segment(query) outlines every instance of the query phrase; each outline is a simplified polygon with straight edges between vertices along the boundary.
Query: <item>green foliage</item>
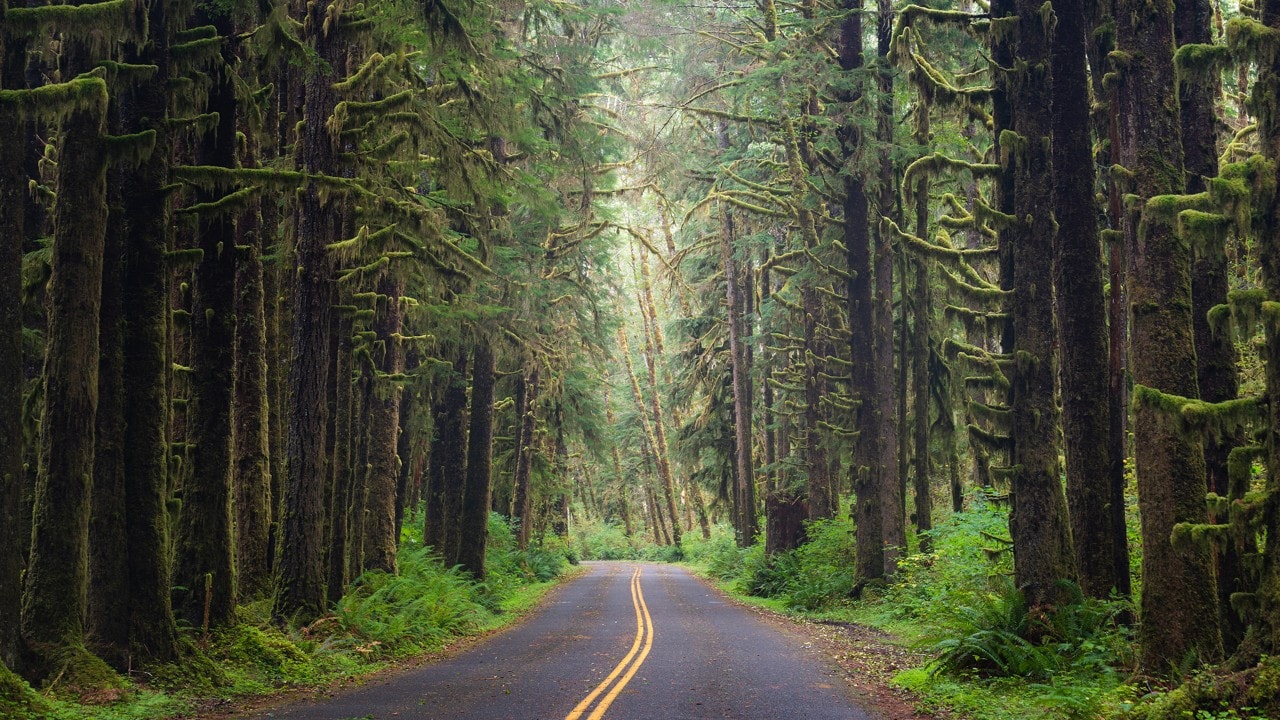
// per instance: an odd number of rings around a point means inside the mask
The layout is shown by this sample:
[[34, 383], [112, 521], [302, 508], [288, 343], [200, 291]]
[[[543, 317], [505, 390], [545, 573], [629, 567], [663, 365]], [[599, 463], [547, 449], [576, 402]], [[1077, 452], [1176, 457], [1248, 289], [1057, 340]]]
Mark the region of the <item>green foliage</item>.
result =
[[366, 652], [386, 652], [397, 655], [438, 648], [450, 639], [474, 630], [489, 611], [478, 599], [476, 589], [465, 572], [458, 568], [445, 568], [428, 547], [401, 553], [399, 560], [399, 574], [392, 575], [379, 571], [365, 573], [342, 599], [334, 612], [343, 631], [364, 644], [357, 649]]

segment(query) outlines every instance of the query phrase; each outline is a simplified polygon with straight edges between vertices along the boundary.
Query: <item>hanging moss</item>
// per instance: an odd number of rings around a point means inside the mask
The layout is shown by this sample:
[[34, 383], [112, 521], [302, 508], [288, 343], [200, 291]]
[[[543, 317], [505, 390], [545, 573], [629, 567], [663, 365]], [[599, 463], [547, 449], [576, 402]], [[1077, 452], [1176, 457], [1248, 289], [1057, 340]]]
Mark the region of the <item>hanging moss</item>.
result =
[[1253, 18], [1240, 17], [1229, 20], [1226, 26], [1226, 45], [1232, 54], [1242, 61], [1253, 61], [1264, 67], [1270, 66], [1274, 63], [1280, 43], [1280, 33]]
[[1158, 415], [1170, 422], [1175, 430], [1181, 434], [1213, 439], [1221, 443], [1225, 438], [1237, 436], [1260, 425], [1265, 417], [1261, 398], [1240, 398], [1217, 403], [1212, 403], [1165, 393], [1139, 384], [1134, 386], [1134, 405], [1148, 408], [1156, 411]]
[[1012, 438], [1006, 435], [989, 432], [974, 424], [968, 424], [966, 427], [971, 441], [993, 452], [1008, 452], [1012, 447]]
[[1186, 84], [1209, 82], [1218, 76], [1231, 60], [1231, 50], [1225, 46], [1210, 44], [1188, 43], [1178, 47], [1174, 55], [1175, 66], [1179, 82]]
[[51, 84], [28, 90], [0, 90], [0, 104], [11, 104], [17, 106], [19, 112], [26, 117], [45, 121], [53, 124], [60, 123], [73, 112], [98, 108], [104, 112], [108, 101], [108, 88], [105, 81], [106, 68], [97, 68], [92, 71], [67, 82]]
[[174, 212], [180, 216], [203, 217], [214, 217], [230, 213], [240, 213], [247, 209], [260, 193], [262, 188], [255, 186], [251, 186], [230, 193], [214, 201], [201, 203], [178, 209]]
[[1227, 524], [1195, 523], [1176, 523], [1173, 528], [1170, 539], [1171, 543], [1175, 549], [1184, 552], [1197, 550], [1210, 551], [1221, 547], [1231, 539], [1231, 526]]
[[102, 2], [77, 5], [57, 4], [20, 8], [9, 8], [5, 15], [5, 19], [9, 26], [9, 32], [32, 37], [60, 32], [65, 38], [86, 44], [93, 55], [105, 57], [107, 48], [117, 42], [137, 39], [133, 0], [108, 0]]
[[106, 149], [106, 157], [109, 164], [133, 168], [146, 161], [150, 156], [155, 146], [156, 134], [155, 130], [147, 130], [139, 133], [117, 136], [108, 136], [104, 138]]
[[1189, 241], [1198, 257], [1216, 256], [1221, 253], [1229, 230], [1233, 224], [1231, 219], [1220, 213], [1189, 209], [1178, 213], [1178, 232]]

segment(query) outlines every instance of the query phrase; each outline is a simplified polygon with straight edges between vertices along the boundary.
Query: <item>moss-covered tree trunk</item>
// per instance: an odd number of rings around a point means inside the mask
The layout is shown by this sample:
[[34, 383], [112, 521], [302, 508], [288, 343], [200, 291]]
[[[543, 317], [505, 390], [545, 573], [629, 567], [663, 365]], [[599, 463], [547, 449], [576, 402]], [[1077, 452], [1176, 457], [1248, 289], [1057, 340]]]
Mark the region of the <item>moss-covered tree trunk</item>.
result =
[[440, 516], [432, 533], [432, 544], [450, 567], [458, 563], [459, 519], [461, 515], [466, 475], [467, 447], [467, 373], [468, 357], [463, 347], [456, 347], [452, 354], [453, 366], [442, 380], [438, 400], [433, 405], [433, 422], [435, 435], [430, 456], [432, 484], [438, 490]]
[[[309, 620], [322, 613], [325, 606], [324, 490], [327, 472], [327, 392], [331, 358], [331, 261], [325, 250], [342, 226], [343, 209], [336, 198], [326, 195], [313, 184], [300, 191], [294, 266], [297, 271], [290, 273], [292, 321], [290, 325], [287, 427], [278, 571], [278, 590], [274, 610], [277, 617]], [[346, 65], [342, 29], [327, 22], [325, 3], [308, 5], [306, 26], [310, 29], [310, 43], [330, 71], [309, 73], [304, 83], [302, 128], [295, 148], [296, 166], [306, 172], [332, 174], [336, 165], [336, 148], [326, 124], [337, 102], [332, 73]]]
[[[932, 290], [930, 284], [930, 258], [914, 257], [911, 263], [914, 267], [911, 344], [913, 403], [913, 468], [914, 516], [921, 552], [929, 552], [932, 544], [932, 509], [929, 405], [930, 401], [930, 337], [933, 308]], [[921, 239], [929, 241], [929, 209], [930, 179], [926, 173], [918, 179], [914, 189], [915, 235]], [[915, 135], [918, 142], [927, 146], [930, 141], [930, 123], [928, 106], [922, 104], [915, 119]]]
[[[1197, 364], [1197, 382], [1201, 399], [1210, 402], [1221, 402], [1237, 398], [1239, 389], [1236, 349], [1232, 333], [1212, 330], [1208, 318], [1209, 310], [1228, 301], [1228, 264], [1225, 243], [1216, 238], [1205, 238], [1206, 242], [1193, 242], [1192, 281], [1192, 314]], [[1192, 81], [1182, 78], [1179, 83], [1180, 119], [1183, 142], [1186, 193], [1191, 194], [1206, 191], [1205, 178], [1218, 175], [1217, 137], [1219, 124], [1215, 107], [1222, 87], [1216, 78]], [[1230, 598], [1233, 593], [1245, 591], [1244, 571], [1236, 547], [1225, 542], [1216, 552], [1219, 609], [1225, 650], [1230, 653], [1244, 637], [1245, 622], [1231, 606]], [[1212, 10], [1208, 0], [1175, 0], [1175, 38], [1178, 45], [1211, 43]], [[1243, 444], [1240, 436], [1211, 436], [1203, 439], [1208, 490], [1224, 497], [1229, 496], [1228, 457], [1233, 447]], [[1228, 521], [1225, 516], [1212, 519], [1224, 523]]]
[[1069, 0], [1056, 6], [1057, 24], [1051, 47], [1052, 88], [1053, 210], [1058, 229], [1054, 252], [1053, 276], [1058, 295], [1056, 307], [1062, 362], [1061, 397], [1068, 500], [1074, 549], [1082, 591], [1091, 597], [1105, 598], [1122, 585], [1115, 576], [1115, 536], [1110, 525], [1113, 505], [1108, 474], [1111, 429], [1108, 390], [1107, 308], [1102, 284], [1104, 275], [1096, 214], [1086, 58], [1087, 31], [1082, 0]]
[[148, 18], [153, 35], [130, 61], [158, 65], [154, 76], [134, 88], [125, 129], [129, 132], [155, 131], [154, 150], [130, 173], [125, 181], [124, 208], [129, 232], [122, 276], [124, 325], [123, 350], [124, 404], [124, 472], [126, 504], [126, 549], [128, 581], [129, 651], [133, 666], [147, 660], [168, 661], [178, 657], [178, 642], [171, 596], [171, 538], [168, 506], [171, 473], [168, 425], [172, 416], [170, 400], [168, 334], [170, 307], [166, 253], [173, 244], [172, 216], [169, 192], [174, 140], [166, 119], [169, 105], [169, 37], [160, 29], [170, 27], [166, 3], [151, 3]]
[[467, 459], [465, 496], [459, 523], [460, 536], [458, 562], [478, 580], [484, 580], [492, 463], [494, 390], [495, 386], [495, 358], [487, 338], [477, 338], [473, 352], [470, 420]]
[[1012, 507], [1009, 520], [1015, 561], [1015, 582], [1024, 591], [1029, 608], [1056, 604], [1059, 580], [1077, 578], [1065, 497], [1060, 478], [1058, 429], [1059, 411], [1054, 394], [1057, 377], [1056, 332], [1053, 309], [1054, 207], [1049, 144], [1052, 130], [1051, 93], [1051, 25], [1044, 21], [1035, 0], [1020, 0], [1016, 3], [1018, 72], [1010, 83], [1014, 130], [1003, 135], [1004, 172], [1012, 174], [1015, 187], [1014, 209], [1017, 220], [1000, 231], [1000, 243], [1011, 247], [1014, 294], [1011, 301], [1014, 341], [1010, 401], [1013, 470], [1011, 481]]
[[[862, 172], [852, 172], [844, 178], [843, 226], [842, 232], [846, 253], [846, 296], [850, 343], [850, 394], [856, 406], [854, 428], [858, 433], [853, 452], [852, 469], [855, 504], [852, 513], [857, 524], [855, 576], [861, 580], [880, 578], [884, 573], [879, 455], [879, 425], [874, 346], [875, 341], [872, 254], [867, 184]], [[863, 32], [863, 0], [845, 0], [842, 6], [847, 12], [840, 25], [838, 62], [842, 71], [852, 74], [865, 66]], [[854, 86], [843, 90], [838, 99], [845, 104], [843, 123], [839, 132], [841, 150], [847, 158], [855, 156], [866, 141], [857, 121], [863, 94], [861, 87]]]
[[[1254, 601], [1248, 604], [1256, 607], [1257, 640], [1261, 653], [1280, 653], [1280, 304], [1280, 248], [1273, 241], [1260, 243], [1264, 287], [1271, 301], [1264, 312], [1266, 333], [1265, 360], [1265, 389], [1268, 421], [1263, 443], [1266, 455], [1267, 477], [1260, 520], [1266, 532], [1259, 586], [1253, 598], [1239, 598]], [[1280, 162], [1280, 57], [1273, 57], [1270, 64], [1261, 67], [1255, 89], [1254, 104], [1258, 119], [1258, 130], [1263, 150], [1272, 163]], [[1280, 193], [1274, 193], [1262, 214], [1260, 237], [1273, 239], [1280, 235]], [[1261, 21], [1275, 37], [1280, 31], [1280, 0], [1266, 0], [1261, 7]], [[1273, 183], [1280, 178], [1280, 163], [1273, 166]]]
[[[125, 422], [124, 413], [125, 379], [123, 373], [124, 330], [122, 278], [127, 231], [122, 192], [124, 174], [119, 167], [108, 168], [108, 222], [104, 238], [103, 283], [99, 328], [98, 404], [95, 431], [95, 446], [89, 531], [89, 578], [86, 626], [90, 646], [96, 654], [117, 669], [123, 670], [128, 668], [129, 623], [126, 559], [126, 506], [124, 455]], [[121, 135], [123, 128], [118, 100], [113, 99], [108, 127], [113, 135]]]
[[330, 603], [336, 603], [341, 597], [348, 583], [349, 526], [354, 482], [350, 450], [352, 445], [353, 395], [352, 364], [352, 321], [350, 312], [342, 312], [339, 317], [335, 342], [336, 354], [335, 369], [332, 381], [335, 385], [334, 421], [335, 443], [331, 470], [333, 474], [331, 482], [332, 495], [329, 499], [329, 529], [327, 597]]
[[[381, 347], [377, 373], [370, 396], [369, 455], [366, 503], [364, 562], [366, 569], [395, 573], [398, 538], [395, 531], [396, 500], [399, 481], [398, 437], [400, 422], [401, 388], [398, 380], [404, 369], [404, 354], [399, 338], [402, 327], [401, 296], [403, 292], [403, 280], [386, 273], [378, 282], [378, 310], [372, 328]], [[337, 443], [347, 442], [347, 438], [337, 437]]]
[[[175, 557], [175, 611], [195, 628], [234, 622], [235, 601], [235, 538], [232, 512], [231, 419], [235, 332], [236, 222], [233, 214], [222, 210], [198, 214], [196, 238], [201, 254], [192, 283], [190, 399], [188, 403], [188, 438], [192, 468], [182, 487], [182, 504]], [[201, 137], [198, 154], [200, 165], [236, 168], [236, 127], [238, 108], [231, 72], [234, 61], [230, 44], [234, 26], [226, 11], [206, 5], [203, 20], [213, 25], [224, 39], [222, 67], [209, 91], [208, 111], [217, 113], [218, 123]], [[195, 199], [201, 203], [215, 203], [221, 195], [200, 191]]]
[[[1197, 372], [1193, 328], [1189, 244], [1175, 232], [1174, 218], [1165, 216], [1161, 197], [1184, 192], [1184, 181], [1179, 110], [1173, 66], [1173, 3], [1150, 4], [1134, 0], [1121, 0], [1114, 9], [1120, 69], [1118, 143], [1121, 165], [1133, 174], [1132, 192], [1147, 204], [1138, 223], [1131, 213], [1125, 230], [1128, 247], [1132, 332], [1130, 363], [1134, 384], [1187, 398], [1197, 398]], [[1218, 610], [1210, 549], [1174, 550], [1170, 538], [1175, 523], [1206, 521], [1204, 460], [1199, 437], [1178, 431], [1155, 407], [1139, 398], [1135, 403], [1134, 438], [1143, 539], [1143, 581], [1140, 634], [1142, 665], [1151, 672], [1164, 673], [1193, 653], [1202, 662], [1220, 657], [1223, 648], [1217, 622]]]
[[[89, 504], [94, 461], [98, 374], [98, 340], [105, 228], [107, 223], [105, 129], [108, 96], [106, 83], [96, 77], [73, 80], [77, 101], [61, 127], [58, 160], [58, 194], [54, 212], [54, 231], [48, 292], [48, 326], [43, 374], [44, 385], [29, 567], [26, 574], [21, 615], [21, 632], [28, 649], [35, 654], [33, 666], [24, 669], [29, 678], [40, 679], [61, 670], [68, 653], [83, 652]], [[82, 39], [70, 38], [62, 54], [64, 77], [72, 77], [89, 66], [92, 60]]]
[[[722, 214], [720, 234], [721, 259], [725, 277], [729, 347], [731, 365], [735, 453], [734, 493], [737, 540], [740, 547], [749, 547], [757, 535], [751, 435], [751, 401], [748, 383], [749, 369], [746, 365], [745, 344], [742, 339], [742, 288], [738, 262], [734, 255], [734, 215], [726, 209]], [[722, 147], [727, 145], [727, 136], [722, 128]]]
[[[23, 443], [15, 440], [22, 437], [23, 358], [21, 296], [22, 240], [25, 235], [26, 176], [23, 166], [23, 153], [17, 149], [25, 147], [25, 125], [15, 103], [0, 102], [0, 144], [5, 150], [0, 156], [0, 437], [9, 439], [0, 448], [0, 664], [16, 669], [18, 657], [22, 575], [26, 560], [23, 551], [27, 546], [20, 534], [22, 509]], [[0, 89], [15, 90], [24, 87], [25, 43], [7, 37], [7, 25], [4, 16], [10, 3], [0, 0]]]
[[237, 227], [238, 245], [243, 252], [235, 274], [235, 325], [233, 407], [233, 460], [236, 530], [235, 534], [238, 587], [241, 597], [248, 599], [260, 597], [269, 590], [271, 559], [269, 553], [272, 512], [267, 362], [268, 358], [264, 293], [263, 238], [268, 229], [262, 226], [262, 216], [257, 202], [241, 216]]
[[[873, 223], [875, 243], [874, 264], [875, 289], [874, 298], [874, 324], [876, 410], [879, 454], [878, 464], [881, 505], [881, 547], [884, 553], [883, 572], [886, 577], [896, 575], [900, 554], [906, 550], [905, 501], [903, 486], [905, 475], [898, 467], [900, 425], [895, 406], [898, 401], [894, 383], [893, 286], [895, 254], [889, 234], [883, 231], [880, 223]], [[896, 191], [895, 173], [889, 151], [893, 146], [894, 112], [893, 104], [894, 80], [888, 58], [892, 45], [893, 10], [891, 0], [877, 0], [877, 80], [879, 101], [876, 111], [876, 137], [879, 157], [878, 192], [875, 205], [877, 213], [883, 217], [893, 216]]]

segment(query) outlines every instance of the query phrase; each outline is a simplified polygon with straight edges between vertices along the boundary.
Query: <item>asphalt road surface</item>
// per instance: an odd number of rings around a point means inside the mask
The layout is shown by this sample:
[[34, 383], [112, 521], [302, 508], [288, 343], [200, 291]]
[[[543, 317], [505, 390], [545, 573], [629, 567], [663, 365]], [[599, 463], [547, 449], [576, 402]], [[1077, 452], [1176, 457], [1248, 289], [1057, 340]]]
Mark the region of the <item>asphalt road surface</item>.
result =
[[518, 626], [453, 657], [342, 692], [324, 701], [258, 711], [249, 717], [319, 720], [672, 720], [724, 718], [743, 720], [871, 720], [854, 702], [844, 681], [795, 635], [730, 602], [682, 568], [667, 565], [623, 562], [587, 563], [588, 571], [553, 594], [545, 606]]

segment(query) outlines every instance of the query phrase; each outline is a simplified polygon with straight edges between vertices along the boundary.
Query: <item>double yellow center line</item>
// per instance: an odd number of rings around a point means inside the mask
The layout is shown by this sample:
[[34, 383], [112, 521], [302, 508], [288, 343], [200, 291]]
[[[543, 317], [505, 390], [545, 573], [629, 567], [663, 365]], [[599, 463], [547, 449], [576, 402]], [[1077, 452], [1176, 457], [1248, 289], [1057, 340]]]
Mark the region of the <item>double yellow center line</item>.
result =
[[600, 720], [613, 702], [634, 676], [649, 654], [653, 643], [653, 624], [642, 591], [640, 582], [641, 568], [636, 566], [631, 576], [631, 593], [637, 624], [636, 635], [630, 650], [604, 680], [598, 685], [567, 715], [565, 720], [580, 720], [596, 700], [604, 692], [603, 697], [587, 717], [587, 720]]

